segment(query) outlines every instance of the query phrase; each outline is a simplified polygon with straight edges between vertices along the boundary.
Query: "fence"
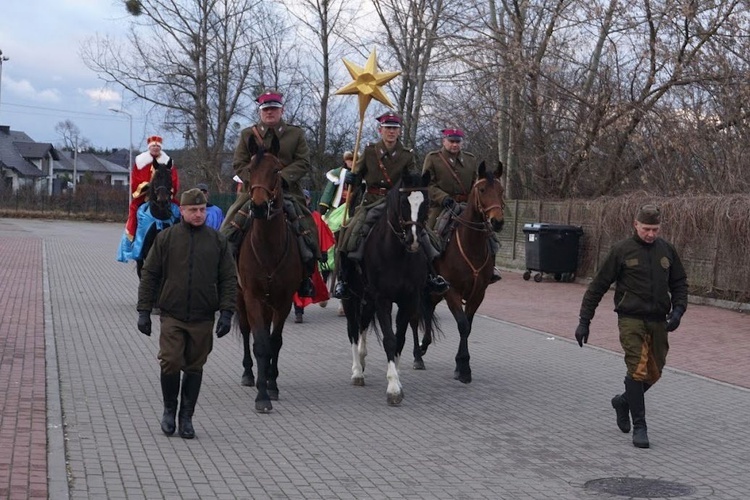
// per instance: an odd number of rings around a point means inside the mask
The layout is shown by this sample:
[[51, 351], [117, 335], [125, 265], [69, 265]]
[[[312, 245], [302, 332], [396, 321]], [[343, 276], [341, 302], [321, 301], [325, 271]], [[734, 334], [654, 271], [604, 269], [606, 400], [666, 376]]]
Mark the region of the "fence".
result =
[[624, 197], [599, 199], [594, 201], [574, 200], [550, 202], [535, 200], [508, 200], [505, 212], [505, 227], [500, 234], [501, 248], [496, 261], [499, 266], [525, 270], [525, 238], [523, 227], [525, 223], [541, 222], [582, 226], [584, 233], [581, 239], [577, 277], [592, 277], [614, 242], [633, 234], [632, 221], [638, 207], [644, 203], [655, 202], [662, 208], [662, 236], [676, 246], [687, 272], [691, 294], [737, 302], [750, 302], [750, 253], [746, 250], [750, 244], [750, 196], [659, 198], [639, 194]]

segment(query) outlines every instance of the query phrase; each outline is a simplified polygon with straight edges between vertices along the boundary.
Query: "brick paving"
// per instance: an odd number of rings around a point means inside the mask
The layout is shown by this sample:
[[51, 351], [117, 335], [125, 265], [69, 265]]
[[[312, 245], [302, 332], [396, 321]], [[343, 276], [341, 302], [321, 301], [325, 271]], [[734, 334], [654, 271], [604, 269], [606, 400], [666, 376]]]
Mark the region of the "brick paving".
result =
[[[748, 315], [706, 306], [690, 306], [680, 329], [671, 338], [670, 369], [647, 397], [651, 450], [637, 450], [616, 427], [608, 399], [621, 388], [624, 369], [612, 324], [611, 295], [606, 295], [592, 324], [591, 345], [582, 350], [571, 340], [585, 284], [523, 281], [517, 273], [506, 272], [504, 280], [491, 287], [470, 338], [474, 382], [465, 386], [451, 379], [458, 334], [446, 308], [438, 308], [445, 334], [426, 355], [427, 371], [411, 371], [411, 341], [407, 341], [401, 372], [406, 399], [399, 409], [385, 405], [385, 359], [377, 340], [371, 335], [365, 388], [349, 385], [351, 353], [335, 299], [326, 309], [310, 306], [301, 325], [287, 323], [280, 363], [280, 399], [269, 416], [252, 412], [254, 390], [239, 385], [241, 350], [233, 335], [217, 341], [205, 370], [204, 383], [195, 418], [197, 437], [191, 441], [161, 435], [158, 422], [161, 411], [157, 361], [158, 329], [150, 338], [137, 333], [134, 307], [137, 288], [134, 266], [114, 262], [122, 225], [0, 219], [2, 365], [0, 371], [3, 411], [0, 426], [0, 498], [104, 498], [456, 498], [546, 499], [615, 498], [586, 490], [587, 481], [615, 477], [653, 478], [677, 482], [692, 488], [689, 498], [749, 499], [750, 397], [747, 375]], [[46, 410], [49, 493], [37, 487], [39, 443], [44, 451]], [[38, 373], [47, 333], [47, 404], [44, 408], [44, 373]], [[42, 426], [15, 417], [33, 407]], [[55, 418], [64, 423], [64, 462], [61, 468], [60, 433]], [[5, 320], [19, 310], [26, 310], [23, 323]], [[26, 461], [26, 469], [16, 471], [16, 457]], [[62, 402], [55, 416], [56, 398]]]

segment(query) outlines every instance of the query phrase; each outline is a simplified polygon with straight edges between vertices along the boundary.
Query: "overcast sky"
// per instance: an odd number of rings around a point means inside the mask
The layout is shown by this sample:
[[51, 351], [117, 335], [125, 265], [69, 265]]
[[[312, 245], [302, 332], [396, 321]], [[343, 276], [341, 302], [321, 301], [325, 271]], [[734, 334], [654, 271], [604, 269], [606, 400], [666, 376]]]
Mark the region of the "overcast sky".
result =
[[[128, 19], [121, 1], [113, 0], [2, 0], [0, 10], [0, 49], [9, 60], [3, 62], [0, 101], [0, 125], [10, 125], [11, 129], [26, 132], [34, 141], [61, 144], [61, 138], [54, 130], [57, 123], [69, 119], [79, 127], [82, 135], [98, 148], [126, 148], [129, 138], [129, 124], [127, 116], [109, 111], [109, 107], [122, 108], [121, 89], [104, 87], [104, 83], [80, 59], [79, 48], [84, 41], [98, 33], [125, 37]], [[133, 144], [136, 149], [145, 149], [144, 139], [153, 134], [159, 134], [158, 123], [149, 122], [146, 116], [131, 104], [126, 104], [124, 109], [133, 114]], [[181, 146], [175, 138], [165, 137], [165, 150], [170, 149], [170, 138], [175, 147]]]

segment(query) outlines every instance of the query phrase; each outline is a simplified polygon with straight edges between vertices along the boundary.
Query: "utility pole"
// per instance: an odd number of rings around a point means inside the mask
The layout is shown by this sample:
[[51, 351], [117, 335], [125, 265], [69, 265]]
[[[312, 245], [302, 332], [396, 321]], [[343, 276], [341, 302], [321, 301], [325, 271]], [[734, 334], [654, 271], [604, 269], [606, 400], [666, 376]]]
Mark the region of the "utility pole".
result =
[[1, 103], [2, 80], [2, 70], [3, 64], [4, 62], [9, 60], [8, 56], [3, 56], [3, 52], [0, 48], [0, 105]]
[[[123, 114], [127, 116], [129, 120], [129, 143], [128, 147], [129, 157], [128, 168], [129, 173], [133, 166], [132, 151], [133, 138], [132, 133], [132, 115], [128, 112], [124, 110], [115, 108], [109, 108], [109, 110], [114, 112]], [[129, 204], [131, 200], [131, 187], [128, 185], [126, 189], [128, 201]], [[129, 185], [131, 180], [129, 178], [128, 182]]]
[[78, 145], [78, 137], [76, 134], [75, 138], [73, 154], [73, 194], [75, 195], [76, 191], [77, 179], [77, 167]]

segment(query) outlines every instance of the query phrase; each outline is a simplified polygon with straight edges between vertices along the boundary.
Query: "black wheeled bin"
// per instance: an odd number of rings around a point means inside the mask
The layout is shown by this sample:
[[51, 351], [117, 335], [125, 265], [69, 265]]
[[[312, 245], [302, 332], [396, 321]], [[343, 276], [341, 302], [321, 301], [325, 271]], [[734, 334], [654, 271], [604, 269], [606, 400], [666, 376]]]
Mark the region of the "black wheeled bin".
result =
[[526, 280], [530, 280], [532, 270], [537, 272], [534, 276], [534, 281], [541, 282], [544, 273], [554, 275], [555, 280], [568, 282], [574, 279], [578, 264], [579, 241], [583, 233], [582, 227], [570, 225], [560, 225], [545, 223], [533, 223], [524, 225], [526, 266], [527, 270], [522, 277]]

